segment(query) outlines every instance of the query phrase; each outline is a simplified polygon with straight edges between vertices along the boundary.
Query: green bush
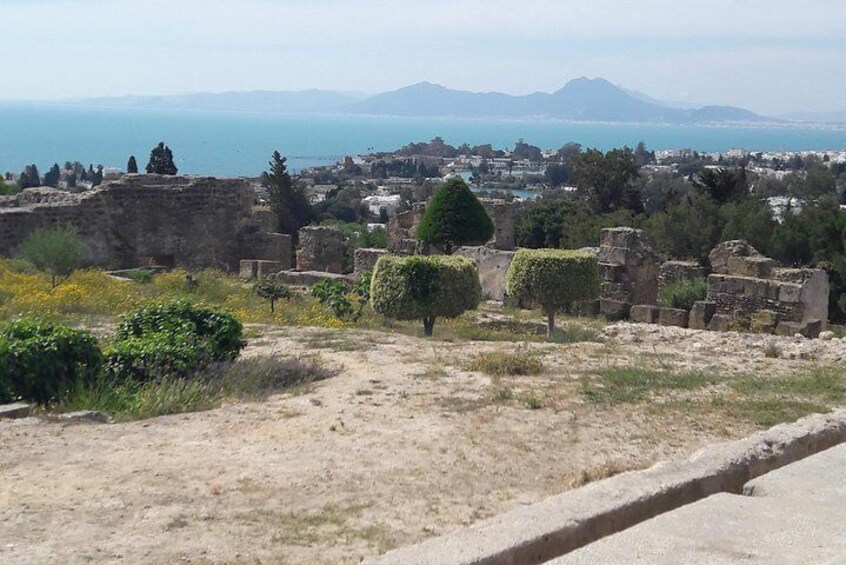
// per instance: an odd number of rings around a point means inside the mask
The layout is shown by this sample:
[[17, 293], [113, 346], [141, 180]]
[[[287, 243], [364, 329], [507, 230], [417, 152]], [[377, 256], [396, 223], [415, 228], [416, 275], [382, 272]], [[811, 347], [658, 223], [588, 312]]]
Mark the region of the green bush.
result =
[[567, 250], [543, 249], [534, 250], [522, 249], [517, 251], [506, 275], [506, 291], [510, 296], [532, 300], [541, 306], [547, 316], [548, 334], [552, 337], [555, 326], [555, 313], [576, 301], [597, 299], [599, 293], [600, 281], [597, 257], [589, 253]]
[[707, 299], [707, 280], [704, 278], [697, 278], [689, 281], [681, 281], [668, 285], [662, 289], [659, 299], [659, 304], [664, 307], [691, 310], [695, 302]]
[[463, 245], [481, 245], [490, 240], [494, 232], [494, 224], [477, 198], [461, 178], [454, 177], [441, 184], [436, 191], [428, 205], [417, 230], [418, 239], [433, 244], [449, 254]]
[[211, 340], [200, 337], [187, 331], [162, 331], [145, 333], [141, 336], [131, 336], [115, 341], [106, 352], [105, 375], [114, 382], [129, 381], [143, 382], [170, 378], [187, 378], [213, 363], [214, 354]]
[[103, 358], [95, 337], [89, 332], [27, 319], [20, 319], [9, 323], [0, 328], [0, 402], [8, 402], [18, 398], [43, 404], [59, 398], [67, 391], [79, 384], [93, 381], [101, 369]]
[[20, 257], [32, 263], [38, 270], [48, 273], [51, 277], [51, 283], [54, 288], [66, 280], [80, 265], [84, 258], [84, 247], [75, 228], [70, 225], [64, 225], [48, 229], [38, 229], [31, 233], [24, 241], [19, 250]]
[[321, 304], [329, 308], [337, 318], [343, 318], [352, 314], [354, 310], [352, 303], [347, 296], [348, 289], [346, 285], [339, 281], [327, 279], [323, 279], [313, 286], [310, 291], [312, 296], [318, 300]]
[[185, 300], [176, 300], [167, 303], [146, 307], [127, 315], [119, 325], [115, 334], [115, 342], [121, 342], [133, 338], [138, 338], [158, 333], [196, 336], [201, 339], [209, 341], [212, 361], [229, 361], [235, 359], [245, 345], [242, 335], [243, 327], [240, 321], [232, 314], [211, 308], [195, 305]]
[[465, 311], [477, 308], [481, 298], [481, 288], [475, 264], [472, 260], [463, 257], [441, 256], [419, 256], [407, 257], [383, 256], [377, 261], [372, 278], [370, 294], [372, 305], [375, 311], [388, 317], [402, 320], [423, 319], [424, 335], [431, 337], [435, 321], [439, 317], [455, 318]]

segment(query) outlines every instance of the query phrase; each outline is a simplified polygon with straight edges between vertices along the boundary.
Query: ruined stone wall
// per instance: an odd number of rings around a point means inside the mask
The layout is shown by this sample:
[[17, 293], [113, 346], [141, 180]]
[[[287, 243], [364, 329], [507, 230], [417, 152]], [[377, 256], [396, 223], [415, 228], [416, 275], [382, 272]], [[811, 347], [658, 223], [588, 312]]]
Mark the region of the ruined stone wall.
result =
[[499, 199], [487, 199], [481, 198], [480, 201], [489, 217], [492, 219], [495, 228], [494, 235], [488, 246], [500, 250], [512, 250], [516, 249], [516, 240], [515, 227], [516, 215], [519, 205], [514, 202], [510, 202]]
[[299, 235], [299, 246], [297, 250], [297, 271], [317, 271], [338, 274], [342, 274], [347, 251], [347, 247], [344, 236], [339, 230], [327, 227], [311, 226], [300, 229]]
[[215, 266], [237, 271], [241, 257], [250, 255], [250, 249], [244, 249], [243, 235], [259, 230], [252, 220], [253, 193], [248, 182], [236, 179], [190, 178], [175, 176], [143, 175], [127, 175], [119, 181], [106, 183], [96, 190], [75, 194], [44, 188], [26, 190], [13, 202], [5, 198], [0, 209], [0, 255], [12, 255], [27, 236], [36, 229], [67, 223], [77, 228], [83, 242], [87, 261], [93, 264], [120, 267], [134, 267], [147, 261], [191, 267]]
[[503, 250], [492, 249], [484, 246], [464, 247], [458, 249], [455, 254], [469, 258], [475, 261], [484, 299], [502, 301], [506, 298], [505, 285], [506, 275], [516, 252]]
[[600, 311], [611, 319], [627, 318], [632, 305], [653, 305], [657, 302], [658, 292], [658, 277], [661, 258], [643, 232], [632, 228], [619, 227], [603, 229], [601, 233], [598, 258], [601, 278]]
[[684, 281], [691, 281], [700, 278], [704, 278], [707, 274], [706, 269], [696, 262], [680, 261], [667, 261], [659, 266], [658, 281], [658, 291], [659, 297], [664, 287]]

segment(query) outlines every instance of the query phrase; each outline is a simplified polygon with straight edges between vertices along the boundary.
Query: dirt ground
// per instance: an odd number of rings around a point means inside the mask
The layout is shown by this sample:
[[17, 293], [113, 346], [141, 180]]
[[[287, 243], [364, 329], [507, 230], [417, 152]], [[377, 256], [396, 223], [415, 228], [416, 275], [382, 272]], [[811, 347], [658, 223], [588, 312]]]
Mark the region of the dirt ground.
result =
[[[0, 563], [356, 563], [365, 557], [464, 527], [489, 516], [528, 504], [607, 474], [689, 454], [707, 444], [750, 434], [755, 426], [680, 411], [655, 414], [644, 407], [590, 405], [579, 393], [579, 376], [590, 369], [635, 363], [650, 367], [778, 375], [811, 366], [846, 362], [846, 343], [705, 332], [624, 324], [605, 328], [602, 343], [555, 344], [535, 343], [520, 346], [541, 356], [546, 370], [537, 376], [495, 378], [466, 370], [467, 361], [481, 351], [513, 350], [517, 344], [497, 342], [440, 342], [390, 334], [295, 328], [259, 328], [245, 355], [313, 355], [339, 371], [336, 377], [314, 384], [306, 393], [276, 395], [265, 402], [230, 405], [212, 411], [117, 424], [59, 424], [35, 418], [0, 423]], [[777, 343], [782, 358], [768, 358], [764, 352], [769, 343]], [[530, 410], [520, 398], [537, 397], [543, 408]], [[496, 397], [504, 387], [514, 393], [508, 397]]]

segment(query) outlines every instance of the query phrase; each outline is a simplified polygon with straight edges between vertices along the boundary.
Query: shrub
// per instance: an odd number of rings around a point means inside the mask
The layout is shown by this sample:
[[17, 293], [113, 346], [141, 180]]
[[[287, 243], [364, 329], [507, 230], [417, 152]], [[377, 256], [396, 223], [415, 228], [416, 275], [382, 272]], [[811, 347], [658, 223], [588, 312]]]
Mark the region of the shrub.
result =
[[343, 282], [327, 279], [320, 281], [311, 288], [311, 295], [315, 298], [322, 304], [330, 309], [335, 316], [339, 318], [343, 318], [353, 313], [353, 307], [351, 302], [347, 296], [347, 287]]
[[145, 333], [141, 336], [129, 336], [116, 341], [106, 352], [105, 374], [114, 381], [132, 381], [141, 382], [171, 378], [187, 378], [211, 364], [214, 356], [211, 340], [202, 338], [188, 331], [161, 331]]
[[265, 278], [256, 283], [253, 288], [255, 294], [264, 299], [270, 302], [271, 313], [275, 313], [275, 302], [280, 299], [290, 299], [291, 295], [290, 288], [285, 284], [276, 280]]
[[476, 244], [481, 245], [490, 240], [494, 232], [494, 224], [476, 197], [461, 178], [456, 177], [448, 180], [439, 186], [427, 207], [417, 231], [418, 239], [435, 245], [449, 254], [462, 245]]
[[526, 351], [519, 351], [515, 353], [493, 352], [478, 354], [469, 365], [470, 370], [497, 376], [532, 375], [539, 374], [543, 368], [543, 362], [535, 355]]
[[383, 256], [378, 260], [373, 274], [370, 293], [372, 305], [375, 311], [388, 317], [402, 320], [423, 319], [424, 335], [431, 337], [435, 321], [439, 317], [454, 318], [466, 311], [477, 307], [481, 299], [481, 288], [474, 261], [463, 257], [439, 256], [419, 256], [407, 257]]
[[51, 282], [53, 289], [66, 280], [80, 265], [84, 256], [84, 248], [76, 230], [73, 226], [65, 225], [49, 229], [39, 229], [34, 231], [25, 239], [20, 248], [19, 253], [20, 257], [32, 263], [38, 270], [48, 273], [51, 277]]
[[659, 304], [664, 307], [691, 310], [695, 302], [705, 300], [707, 296], [707, 280], [704, 278], [697, 278], [689, 281], [681, 281], [668, 285], [662, 289], [659, 300]]
[[598, 297], [600, 280], [597, 260], [595, 256], [588, 253], [566, 250], [540, 249], [536, 250], [522, 249], [517, 251], [506, 275], [506, 292], [511, 296], [530, 299], [540, 305], [547, 316], [548, 335], [552, 337], [555, 327], [555, 315], [557, 311], [579, 300], [591, 300]]
[[19, 398], [44, 404], [58, 398], [77, 384], [90, 382], [95, 379], [102, 366], [102, 355], [95, 337], [89, 332], [27, 319], [20, 319], [7, 324], [0, 329], [0, 402], [7, 402]]
[[157, 333], [184, 335], [192, 335], [204, 340], [208, 340], [211, 354], [211, 359], [215, 361], [229, 361], [236, 358], [245, 344], [242, 338], [243, 327], [240, 321], [232, 314], [211, 308], [195, 305], [185, 300], [176, 300], [167, 303], [145, 307], [127, 315], [119, 325], [115, 334], [116, 342], [122, 342], [134, 337], [138, 338]]

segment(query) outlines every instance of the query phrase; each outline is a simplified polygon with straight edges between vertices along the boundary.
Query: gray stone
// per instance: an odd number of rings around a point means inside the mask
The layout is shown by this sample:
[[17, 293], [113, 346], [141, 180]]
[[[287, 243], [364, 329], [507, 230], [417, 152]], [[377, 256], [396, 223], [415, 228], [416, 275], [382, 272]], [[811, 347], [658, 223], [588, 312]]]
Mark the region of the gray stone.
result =
[[718, 313], [714, 315], [708, 325], [708, 330], [711, 331], [723, 332], [730, 331], [734, 319], [730, 316]]
[[617, 321], [629, 318], [629, 316], [632, 304], [619, 301], [604, 299], [600, 299], [600, 314], [604, 316], [611, 321]]
[[689, 313], [687, 310], [672, 308], [660, 308], [659, 315], [659, 324], [663, 326], [672, 326], [684, 328], [687, 328], [689, 324]]
[[51, 417], [50, 419], [63, 423], [71, 424], [92, 423], [98, 423], [103, 424], [112, 422], [110, 417], [100, 412], [88, 410], [86, 411], [81, 411], [56, 415]]
[[461, 247], [454, 254], [469, 258], [475, 261], [482, 289], [484, 299], [503, 302], [506, 296], [505, 287], [505, 277], [516, 252], [493, 249], [485, 246], [476, 247]]
[[747, 242], [742, 240], [731, 240], [719, 244], [709, 253], [709, 260], [712, 272], [718, 274], [731, 274], [729, 267], [730, 258], [736, 257], [763, 257], [758, 251]]
[[276, 262], [281, 266], [278, 270], [286, 270], [293, 268], [293, 249], [292, 236], [278, 233], [272, 233], [258, 232], [244, 236], [242, 248], [242, 256], [251, 259]]
[[659, 313], [659, 309], [657, 306], [649, 305], [634, 305], [631, 309], [630, 314], [631, 322], [653, 324], [658, 321]]
[[354, 253], [354, 274], [357, 279], [361, 277], [364, 273], [368, 271], [372, 272], [378, 259], [383, 256], [389, 254], [388, 249], [364, 248], [357, 248]]
[[711, 320], [716, 313], [716, 305], [714, 302], [704, 301], [696, 301], [690, 313], [689, 322], [689, 326], [691, 329], [702, 330], [708, 329]]
[[275, 261], [251, 260], [241, 260], [239, 274], [240, 278], [249, 281], [258, 280], [285, 270], [285, 268], [282, 263]]
[[516, 249], [516, 243], [515, 228], [514, 224], [516, 213], [519, 207], [518, 203], [510, 202], [500, 199], [489, 199], [481, 198], [480, 202], [493, 222], [495, 229], [493, 237], [488, 246], [498, 250], [504, 250], [508, 251]]
[[826, 341], [830, 341], [834, 339], [834, 333], [830, 331], [825, 331], [820, 333], [819, 338], [821, 340]]
[[338, 274], [342, 273], [347, 251], [344, 235], [338, 230], [334, 228], [318, 226], [309, 226], [301, 229], [299, 233], [299, 244], [296, 255], [298, 271], [319, 271]]
[[815, 339], [821, 336], [822, 329], [823, 325], [821, 320], [808, 320], [802, 324], [800, 331], [802, 335], [810, 339]]
[[776, 328], [776, 335], [785, 336], [793, 336], [800, 332], [802, 328], [801, 324], [797, 322], [781, 321]]
[[760, 279], [769, 279], [775, 266], [775, 261], [766, 257], [758, 255], [754, 256], [733, 256], [728, 256], [726, 268], [728, 274], [732, 275], [757, 278]]
[[29, 403], [19, 402], [8, 404], [0, 405], [0, 419], [14, 419], [25, 418], [30, 415], [33, 407]]

